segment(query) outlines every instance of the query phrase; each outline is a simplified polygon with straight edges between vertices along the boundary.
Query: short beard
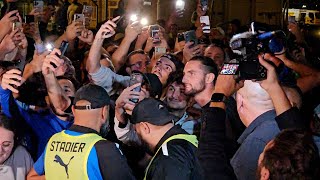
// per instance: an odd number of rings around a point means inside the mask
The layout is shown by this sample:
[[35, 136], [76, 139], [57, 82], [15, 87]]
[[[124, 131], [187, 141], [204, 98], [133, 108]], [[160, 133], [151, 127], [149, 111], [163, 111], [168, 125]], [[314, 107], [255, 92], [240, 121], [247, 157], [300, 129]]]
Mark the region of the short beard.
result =
[[185, 94], [190, 96], [194, 96], [201, 92], [205, 89], [205, 82], [204, 84], [205, 80], [205, 76], [199, 83], [199, 88], [198, 89], [192, 88], [192, 90], [188, 92], [185, 91]]

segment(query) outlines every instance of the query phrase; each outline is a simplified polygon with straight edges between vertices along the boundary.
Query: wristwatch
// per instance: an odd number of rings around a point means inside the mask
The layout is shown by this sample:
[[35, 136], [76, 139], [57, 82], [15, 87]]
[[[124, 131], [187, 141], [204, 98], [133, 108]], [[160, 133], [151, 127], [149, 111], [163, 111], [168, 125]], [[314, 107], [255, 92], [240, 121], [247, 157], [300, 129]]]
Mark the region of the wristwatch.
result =
[[226, 98], [226, 96], [222, 93], [214, 93], [211, 98], [211, 102], [224, 102]]

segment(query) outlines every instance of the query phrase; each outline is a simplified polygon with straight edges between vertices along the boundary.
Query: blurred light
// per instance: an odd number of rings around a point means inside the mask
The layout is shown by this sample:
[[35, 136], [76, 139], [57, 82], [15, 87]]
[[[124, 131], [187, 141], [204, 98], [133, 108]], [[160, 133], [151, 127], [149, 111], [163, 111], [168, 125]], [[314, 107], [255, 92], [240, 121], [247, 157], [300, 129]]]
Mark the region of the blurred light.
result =
[[52, 51], [54, 47], [52, 44], [49, 43], [45, 46], [48, 51]]
[[133, 21], [137, 21], [138, 18], [136, 14], [134, 14], [130, 16], [130, 20]]
[[148, 20], [146, 18], [142, 18], [141, 21], [142, 26], [143, 25], [147, 25], [148, 24]]
[[176, 2], [176, 6], [178, 6], [179, 7], [184, 5], [184, 4], [183, 0], [177, 0]]
[[308, 6], [304, 5], [303, 4], [302, 8], [306, 8]]

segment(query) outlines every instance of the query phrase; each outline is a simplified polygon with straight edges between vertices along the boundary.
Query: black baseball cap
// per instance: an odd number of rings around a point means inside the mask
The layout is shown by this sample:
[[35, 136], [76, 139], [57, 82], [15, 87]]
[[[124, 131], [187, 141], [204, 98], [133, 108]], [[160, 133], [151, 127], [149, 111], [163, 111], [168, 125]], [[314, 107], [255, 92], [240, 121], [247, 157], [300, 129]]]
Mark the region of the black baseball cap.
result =
[[145, 73], [143, 74], [144, 80], [144, 84], [148, 84], [150, 87], [149, 92], [150, 90], [150, 97], [152, 97], [158, 99], [161, 97], [162, 93], [162, 84], [157, 75], [150, 73]]
[[173, 62], [175, 66], [176, 70], [176, 71], [181, 70], [185, 69], [184, 68], [184, 64], [173, 54], [167, 53], [169, 54], [165, 54], [160, 57], [161, 58], [166, 58]]
[[[108, 94], [105, 89], [100, 86], [92, 84], [88, 84], [84, 86], [83, 86], [76, 92], [73, 104], [74, 104], [74, 108], [80, 110], [87, 110], [101, 108], [110, 104], [110, 98]], [[81, 100], [85, 100], [89, 102], [90, 102], [90, 104], [83, 106], [77, 106], [76, 103]]]
[[161, 126], [162, 126], [171, 122], [173, 122], [177, 121], [177, 117], [169, 113], [169, 112], [165, 104], [161, 101], [157, 100], [153, 98], [145, 98], [137, 104], [133, 110], [131, 119], [131, 123], [134, 124], [142, 122], [147, 122], [154, 125]]

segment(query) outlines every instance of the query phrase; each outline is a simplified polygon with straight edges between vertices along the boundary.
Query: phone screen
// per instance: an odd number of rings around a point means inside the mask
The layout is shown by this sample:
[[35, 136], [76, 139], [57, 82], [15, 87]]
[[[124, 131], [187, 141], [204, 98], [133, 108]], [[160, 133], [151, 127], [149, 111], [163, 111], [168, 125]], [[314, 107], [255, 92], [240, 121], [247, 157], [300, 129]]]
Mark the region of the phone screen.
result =
[[222, 68], [220, 72], [221, 75], [235, 75], [237, 72], [239, 65], [240, 64], [231, 64], [225, 63]]
[[194, 46], [198, 44], [198, 40], [196, 36], [196, 34], [194, 30], [190, 30], [192, 31], [188, 31], [184, 33], [186, 43], [187, 42], [192, 42], [195, 43], [191, 46]]
[[295, 18], [295, 16], [289, 16], [288, 18], [288, 22], [291, 23], [296, 23]]
[[201, 16], [200, 19], [200, 23], [204, 26], [202, 27], [203, 33], [209, 34], [210, 32], [210, 23], [209, 16]]
[[34, 8], [36, 11], [37, 12], [43, 12], [44, 4], [45, 3], [41, 0], [34, 0]]
[[153, 39], [153, 43], [157, 43], [160, 42], [160, 34], [159, 36], [160, 29], [158, 25], [152, 25], [151, 27], [150, 25], [150, 30], [151, 36]]
[[[129, 85], [131, 86], [138, 83], [142, 83], [143, 81], [143, 75], [139, 73], [132, 73], [130, 77], [130, 81]], [[134, 87], [133, 91], [140, 92], [141, 90], [141, 86], [139, 86], [135, 88]], [[140, 100], [137, 98], [133, 98], [129, 100], [132, 102], [136, 103]]]

